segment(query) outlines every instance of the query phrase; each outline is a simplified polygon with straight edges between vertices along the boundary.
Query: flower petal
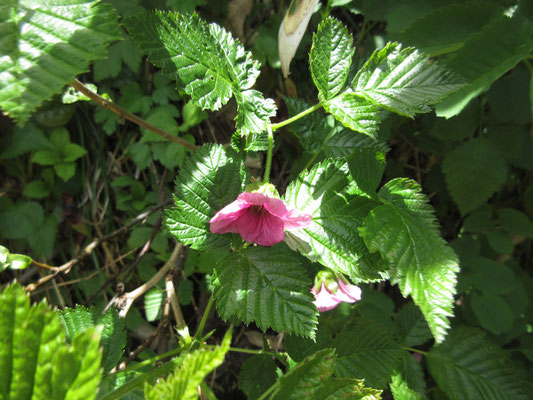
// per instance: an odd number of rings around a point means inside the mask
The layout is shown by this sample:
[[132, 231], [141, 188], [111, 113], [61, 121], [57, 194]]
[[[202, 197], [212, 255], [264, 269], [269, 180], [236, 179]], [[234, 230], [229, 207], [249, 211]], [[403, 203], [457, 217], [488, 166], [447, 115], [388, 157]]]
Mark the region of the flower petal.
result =
[[259, 213], [250, 208], [245, 211], [240, 217], [236, 224], [239, 233], [245, 241], [255, 243], [264, 246], [270, 246], [284, 240], [284, 229], [283, 222], [278, 218], [265, 211], [263, 213]]
[[227, 233], [229, 232], [238, 233], [238, 229], [236, 223], [239, 218], [246, 209], [251, 205], [246, 202], [242, 200], [238, 198], [238, 199], [231, 203], [226, 206], [217, 212], [214, 217], [210, 221], [210, 229], [212, 233]]
[[287, 207], [288, 209], [286, 215], [282, 219], [284, 223], [285, 229], [289, 229], [304, 228], [308, 227], [312, 221], [312, 215], [304, 213], [296, 209], [291, 208]]
[[318, 293], [317, 293], [313, 286], [312, 292], [315, 296], [315, 301], [312, 301], [320, 312], [331, 310], [336, 307], [341, 301], [337, 301], [327, 289], [323, 283]]
[[361, 295], [362, 291], [358, 286], [345, 283], [343, 279], [338, 278], [338, 287], [339, 287], [337, 291], [334, 295], [337, 300], [345, 302], [353, 303], [361, 299]]

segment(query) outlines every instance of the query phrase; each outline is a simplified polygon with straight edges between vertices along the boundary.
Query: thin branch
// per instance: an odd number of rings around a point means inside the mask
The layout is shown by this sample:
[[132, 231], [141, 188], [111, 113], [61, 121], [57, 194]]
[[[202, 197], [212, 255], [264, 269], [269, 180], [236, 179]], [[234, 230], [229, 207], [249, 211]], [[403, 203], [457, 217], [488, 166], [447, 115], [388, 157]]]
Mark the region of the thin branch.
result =
[[186, 141], [179, 137], [170, 134], [160, 129], [126, 110], [120, 106], [100, 96], [92, 91], [76, 78], [71, 84], [71, 86], [88, 97], [100, 106], [111, 111], [123, 119], [126, 119], [140, 126], [145, 128], [162, 137], [168, 140], [181, 145], [190, 150], [195, 150], [199, 147]]
[[121, 302], [125, 302], [122, 308], [119, 312], [119, 317], [125, 318], [130, 308], [136, 300], [158, 283], [167, 273], [168, 271], [176, 265], [178, 258], [182, 248], [182, 243], [177, 243], [171, 255], [168, 260], [160, 270], [148, 281], [139, 287], [132, 291], [124, 294], [118, 301]]

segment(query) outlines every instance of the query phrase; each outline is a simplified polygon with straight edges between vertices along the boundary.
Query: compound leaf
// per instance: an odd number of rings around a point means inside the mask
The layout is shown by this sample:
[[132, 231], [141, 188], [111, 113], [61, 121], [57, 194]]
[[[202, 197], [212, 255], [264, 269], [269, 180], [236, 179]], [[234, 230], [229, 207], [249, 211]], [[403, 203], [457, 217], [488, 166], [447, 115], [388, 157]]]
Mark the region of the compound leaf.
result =
[[403, 178], [397, 178], [387, 183], [379, 192], [384, 204], [373, 209], [364, 221], [364, 226], [358, 229], [370, 251], [377, 251], [394, 266], [391, 276], [392, 283], [398, 283], [403, 295], [410, 295], [421, 310], [437, 342], [441, 342], [444, 338], [449, 324], [448, 317], [452, 315], [452, 309], [455, 291], [456, 275], [458, 271], [457, 257], [439, 234], [433, 210], [429, 204], [425, 195], [420, 192], [420, 186], [414, 181]]
[[227, 319], [234, 314], [246, 324], [253, 322], [262, 329], [272, 328], [278, 331], [286, 331], [290, 333], [295, 333], [301, 336], [314, 338], [317, 322], [317, 310], [313, 303], [313, 297], [310, 292], [311, 282], [298, 260], [280, 246], [273, 247], [250, 247], [232, 253], [218, 262], [215, 268], [215, 298], [218, 311], [223, 319]]
[[9, 1], [0, 6], [0, 65], [0, 107], [20, 124], [24, 124], [41, 103], [57, 93], [78, 75], [88, 71], [89, 62], [96, 59], [106, 58], [106, 48], [109, 43], [120, 38], [116, 15], [110, 5], [91, 0], [60, 0], [43, 3], [38, 3], [32, 0]]

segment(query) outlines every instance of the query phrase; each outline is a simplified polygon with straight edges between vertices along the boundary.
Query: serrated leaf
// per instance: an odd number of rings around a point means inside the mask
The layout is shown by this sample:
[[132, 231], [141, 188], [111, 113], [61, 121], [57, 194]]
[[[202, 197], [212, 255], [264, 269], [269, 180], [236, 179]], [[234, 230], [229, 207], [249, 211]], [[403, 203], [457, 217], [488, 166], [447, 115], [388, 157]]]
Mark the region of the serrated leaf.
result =
[[339, 159], [330, 159], [316, 165], [309, 171], [305, 171], [294, 181], [290, 184], [284, 196], [286, 203], [299, 210], [312, 215], [313, 219], [309, 228], [287, 231], [286, 236], [286, 242], [293, 249], [298, 251], [313, 261], [319, 262], [337, 272], [346, 274], [356, 282], [378, 280], [384, 279], [379, 273], [389, 267], [379, 256], [370, 254], [363, 241], [355, 228], [362, 225], [362, 220], [377, 203], [365, 197], [349, 194], [348, 191], [357, 189], [348, 172], [348, 166], [345, 160]]
[[402, 374], [395, 374], [392, 376], [392, 380], [390, 384], [390, 389], [393, 396], [394, 400], [422, 400], [426, 398], [426, 397], [410, 388], [403, 378]]
[[481, 2], [469, 1], [464, 3], [453, 3], [445, 5], [417, 20], [407, 29], [399, 35], [399, 40], [406, 45], [412, 46], [433, 57], [444, 54], [456, 51], [465, 45], [465, 40], [468, 36], [477, 32], [480, 30], [501, 12], [496, 4], [488, 2]]
[[165, 224], [171, 234], [184, 244], [189, 245], [194, 249], [201, 250], [218, 247], [229, 243], [228, 236], [212, 234], [209, 229], [209, 221], [217, 211], [236, 199], [238, 195], [243, 191], [246, 183], [246, 174], [241, 159], [225, 151], [221, 145], [204, 145], [199, 149], [184, 163], [176, 180], [176, 188], [174, 196], [176, 207], [166, 210], [164, 214]]
[[245, 50], [238, 40], [234, 40], [228, 32], [216, 24], [207, 24], [195, 14], [185, 15], [169, 12], [156, 11], [141, 13], [125, 19], [125, 25], [134, 40], [152, 63], [161, 69], [166, 76], [177, 81], [192, 98], [195, 103], [203, 109], [217, 110], [228, 101], [231, 96], [235, 95], [239, 109], [237, 120], [237, 128], [244, 134], [262, 132], [275, 110], [275, 105], [271, 99], [264, 100], [259, 92], [250, 89], [254, 84], [259, 72], [259, 63], [252, 59], [251, 53]]
[[206, 376], [213, 370], [221, 365], [230, 346], [231, 340], [231, 329], [225, 335], [220, 346], [215, 346], [211, 348], [206, 347], [202, 347], [184, 356], [182, 363], [176, 369], [174, 373], [165, 380], [161, 380], [155, 386], [145, 385], [145, 398], [148, 400], [173, 399], [188, 400], [196, 400], [198, 397], [198, 387]]
[[363, 380], [331, 378], [322, 383], [312, 398], [314, 400], [381, 400], [381, 390], [365, 387]]
[[422, 311], [437, 342], [441, 342], [444, 338], [449, 324], [448, 319], [452, 314], [456, 280], [456, 275], [458, 271], [457, 256], [441, 237], [438, 231], [433, 209], [428, 202], [426, 196], [420, 192], [420, 186], [415, 182], [402, 177], [389, 182], [380, 190], [379, 195], [383, 197], [385, 203], [373, 209], [364, 221], [364, 226], [358, 229], [370, 251], [377, 251], [387, 260], [393, 264], [391, 281], [398, 284], [404, 296], [411, 295], [414, 301]]
[[471, 328], [461, 327], [451, 331], [445, 342], [431, 349], [427, 356], [429, 371], [440, 387], [451, 400], [468, 400], [487, 399], [510, 400], [525, 400], [530, 397], [524, 391], [525, 382], [522, 381], [503, 351], [485, 338], [485, 334], [481, 331]]
[[321, 22], [316, 33], [313, 36], [313, 42], [310, 54], [310, 67], [312, 78], [319, 92], [319, 99], [323, 100], [327, 100], [335, 96], [343, 87], [347, 79], [354, 52], [352, 45], [353, 39], [344, 25], [334, 18], [328, 17]]
[[96, 1], [86, 0], [60, 0], [43, 4], [38, 4], [31, 0], [5, 2], [0, 18], [0, 54], [0, 106], [6, 114], [11, 116], [20, 124], [24, 124], [29, 118], [31, 114], [44, 100], [61, 91], [64, 85], [71, 81], [78, 75], [88, 70], [89, 61], [106, 57], [106, 47], [110, 42], [119, 38], [118, 24], [116, 15], [110, 6]]
[[399, 364], [402, 353], [400, 346], [396, 343], [391, 333], [381, 325], [369, 320], [361, 319], [356, 324], [347, 327], [337, 335], [335, 341], [338, 357], [335, 366], [336, 375], [340, 377], [365, 379], [365, 384], [374, 388], [385, 388], [391, 378], [392, 372]]
[[348, 90], [329, 100], [322, 102], [325, 110], [331, 114], [346, 127], [358, 132], [363, 133], [373, 138], [376, 136], [380, 119], [381, 110], [366, 99], [362, 98], [352, 91]]
[[447, 66], [466, 79], [467, 85], [435, 107], [437, 115], [449, 118], [460, 113], [470, 100], [487, 90], [494, 81], [508, 71], [529, 54], [533, 46], [530, 30], [527, 22], [519, 18], [510, 18], [502, 16], [493, 20], [478, 33], [472, 34], [465, 42], [462, 48], [445, 62]]
[[431, 337], [431, 332], [419, 308], [414, 303], [410, 302], [403, 305], [398, 313], [395, 325], [397, 337], [404, 346], [412, 347], [421, 345], [428, 341]]
[[[357, 149], [370, 146], [375, 146], [378, 142], [370, 136], [354, 134], [350, 129], [341, 127], [327, 142], [324, 148], [324, 153], [326, 157], [334, 158], [341, 157], [347, 157], [353, 153]], [[383, 143], [382, 151], [387, 152], [387, 147]]]
[[100, 344], [103, 350], [102, 359], [102, 366], [106, 372], [115, 367], [123, 354], [126, 342], [125, 324], [124, 319], [119, 318], [118, 313], [114, 308], [109, 309], [104, 315], [95, 307], [88, 308], [78, 305], [74, 309], [66, 308], [58, 312], [61, 321], [65, 329], [68, 339], [72, 341], [79, 334], [99, 325], [103, 326]]
[[280, 332], [285, 331], [314, 339], [317, 322], [317, 310], [313, 303], [313, 297], [310, 292], [312, 283], [301, 266], [299, 261], [286, 250], [279, 245], [274, 247], [249, 247], [232, 253], [218, 262], [215, 268], [215, 289], [214, 294], [218, 311], [223, 320], [235, 315], [245, 323], [255, 322], [257, 326], [264, 330], [271, 328]]
[[273, 400], [297, 400], [307, 398], [311, 398], [316, 392], [323, 382], [329, 378], [333, 372], [335, 360], [335, 349], [324, 349], [308, 357], [294, 367], [279, 380], [279, 388], [272, 397]]
[[375, 197], [375, 192], [381, 181], [386, 165], [386, 151], [387, 147], [382, 143], [376, 141], [373, 145], [355, 148], [351, 155], [347, 157], [350, 173], [361, 194], [367, 195], [371, 198]]
[[238, 381], [238, 387], [246, 394], [248, 399], [253, 400], [257, 399], [272, 385], [276, 382], [277, 378], [276, 371], [277, 367], [271, 355], [260, 354], [258, 355], [254, 355], [247, 359], [242, 366]]
[[48, 308], [44, 302], [31, 306], [29, 298], [20, 285], [14, 284], [7, 287], [0, 295], [0, 332], [2, 339], [0, 346], [0, 397], [4, 399], [18, 399], [22, 400], [35, 398], [50, 399], [95, 399], [101, 375], [100, 363], [101, 355], [99, 350], [100, 334], [96, 329], [91, 329], [75, 336], [70, 347], [65, 341], [65, 334], [55, 313]]
[[485, 138], [479, 137], [464, 143], [446, 155], [442, 167], [450, 193], [463, 215], [468, 213], [486, 202], [490, 197], [505, 181], [507, 174], [507, 169], [505, 161], [495, 146]]
[[430, 106], [442, 100], [463, 86], [462, 81], [449, 70], [428, 58], [429, 57], [412, 48], [403, 48], [397, 43], [388, 43], [383, 49], [375, 51], [357, 74], [352, 83], [355, 94], [363, 97], [374, 104], [401, 115], [412, 117], [417, 113], [423, 113], [431, 111]]
[[390, 383], [390, 387], [395, 399], [425, 399], [426, 385], [424, 377], [424, 373], [422, 369], [420, 360], [415, 358], [414, 354], [404, 351], [403, 350], [401, 361], [392, 378], [392, 382]]

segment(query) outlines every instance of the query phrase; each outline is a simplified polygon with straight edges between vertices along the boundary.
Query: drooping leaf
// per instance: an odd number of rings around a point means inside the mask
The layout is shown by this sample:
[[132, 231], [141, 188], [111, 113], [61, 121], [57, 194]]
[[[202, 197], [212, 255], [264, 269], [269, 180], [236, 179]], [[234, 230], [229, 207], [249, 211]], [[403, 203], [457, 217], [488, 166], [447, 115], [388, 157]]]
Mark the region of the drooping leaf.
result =
[[357, 189], [349, 175], [346, 161], [339, 159], [329, 159], [321, 163], [317, 164], [309, 171], [305, 171], [294, 181], [288, 187], [284, 197], [288, 204], [301, 211], [311, 214], [313, 219], [309, 228], [286, 231], [286, 243], [313, 261], [317, 261], [337, 272], [346, 274], [356, 282], [378, 280], [384, 279], [379, 272], [388, 268], [388, 264], [383, 262], [380, 256], [369, 252], [355, 227], [362, 226], [363, 220], [371, 209], [376, 206], [375, 202], [365, 197], [348, 193]]
[[196, 400], [198, 397], [198, 386], [209, 373], [223, 363], [225, 355], [230, 347], [231, 339], [231, 329], [226, 332], [220, 346], [215, 346], [214, 348], [202, 347], [186, 355], [183, 359], [181, 365], [177, 367], [173, 374], [169, 376], [166, 380], [159, 381], [155, 386], [145, 385], [145, 396], [147, 400], [171, 399], [190, 400]]
[[120, 38], [116, 15], [109, 5], [92, 0], [60, 0], [42, 4], [29, 0], [4, 2], [0, 15], [0, 55], [0, 106], [6, 114], [11, 116], [20, 124], [24, 124], [39, 105], [58, 92], [78, 75], [87, 71], [91, 60], [106, 58], [106, 47], [110, 42]]
[[385, 388], [391, 378], [392, 372], [399, 364], [402, 353], [400, 346], [395, 341], [391, 332], [378, 323], [361, 318], [355, 325], [351, 325], [342, 330], [336, 337], [335, 342], [338, 356], [335, 366], [336, 375], [340, 377], [365, 379], [365, 385], [375, 388]]
[[383, 197], [383, 204], [373, 209], [364, 221], [364, 226], [359, 229], [366, 244], [371, 251], [377, 251], [387, 260], [393, 264], [394, 269], [391, 273], [391, 281], [398, 284], [404, 296], [410, 295], [421, 310], [437, 342], [442, 342], [449, 326], [448, 317], [452, 316], [452, 311], [458, 267], [456, 255], [439, 234], [432, 207], [428, 204], [427, 197], [420, 192], [420, 186], [414, 181], [402, 178], [398, 178], [389, 182], [380, 190], [379, 195]]
[[195, 103], [203, 109], [217, 110], [228, 101], [231, 96], [235, 95], [239, 109], [237, 120], [238, 129], [244, 135], [251, 133], [261, 133], [276, 109], [272, 100], [265, 100], [259, 92], [250, 89], [254, 84], [259, 72], [259, 63], [251, 57], [251, 53], [245, 50], [238, 40], [234, 40], [228, 32], [216, 24], [208, 24], [199, 18], [197, 14], [185, 15], [169, 12], [155, 11], [140, 13], [125, 19], [125, 25], [133, 39], [153, 64], [160, 68], [167, 77], [177, 81], [192, 98]]
[[313, 43], [310, 54], [310, 68], [312, 78], [319, 92], [319, 99], [323, 100], [327, 100], [335, 96], [343, 87], [347, 79], [354, 52], [352, 45], [353, 39], [344, 25], [334, 18], [328, 17], [322, 21], [313, 37]]
[[100, 335], [97, 329], [93, 328], [74, 336], [71, 346], [66, 343], [64, 331], [55, 313], [50, 310], [44, 302], [31, 306], [29, 298], [20, 285], [14, 284], [7, 287], [0, 295], [0, 332], [2, 339], [0, 346], [0, 397], [4, 399], [13, 399], [28, 400], [33, 398], [52, 399], [95, 399], [101, 376], [100, 364], [102, 355], [99, 349]]
[[462, 48], [445, 62], [448, 67], [466, 79], [467, 85], [436, 106], [436, 115], [449, 118], [460, 113], [470, 100], [487, 90], [494, 81], [511, 69], [519, 62], [528, 55], [533, 47], [529, 25], [523, 20], [519, 18], [510, 18], [503, 16], [494, 19], [478, 33], [473, 34], [467, 38]]
[[230, 242], [226, 236], [212, 234], [209, 229], [209, 221], [217, 211], [236, 199], [244, 189], [246, 181], [246, 174], [241, 159], [225, 151], [221, 145], [204, 145], [199, 149], [184, 163], [176, 180], [176, 188], [174, 196], [176, 207], [166, 210], [164, 214], [165, 223], [170, 233], [184, 244], [190, 245], [195, 249], [205, 249], [218, 247]]
[[414, 22], [411, 26], [399, 35], [399, 39], [404, 45], [412, 46], [433, 57], [444, 54], [456, 51], [465, 45], [465, 41], [470, 35], [478, 32], [495, 17], [500, 15], [500, 11], [495, 3], [487, 2], [480, 2], [468, 1], [470, 2], [451, 3], [437, 9]]
[[505, 181], [507, 174], [507, 169], [505, 161], [495, 146], [485, 138], [474, 138], [464, 143], [446, 155], [442, 167], [450, 193], [463, 215], [468, 213], [486, 202], [489, 198]]
[[116, 366], [123, 354], [126, 343], [126, 335], [124, 319], [119, 318], [117, 310], [111, 307], [105, 314], [101, 314], [101, 311], [94, 307], [88, 309], [82, 306], [78, 305], [73, 309], [69, 308], [59, 311], [59, 317], [64, 326], [68, 339], [71, 340], [82, 332], [85, 332], [99, 325], [102, 326], [100, 346], [103, 348], [102, 361], [102, 366], [106, 372], [110, 370]]
[[369, 101], [359, 96], [350, 90], [347, 90], [339, 95], [329, 100], [322, 102], [325, 110], [331, 114], [346, 127], [374, 138], [376, 136], [380, 119], [381, 110]]
[[314, 339], [317, 322], [317, 310], [313, 303], [313, 297], [310, 292], [312, 283], [301, 266], [299, 261], [280, 245], [273, 247], [250, 247], [234, 252], [219, 260], [215, 268], [215, 289], [214, 294], [218, 311], [223, 319], [227, 319], [234, 315], [241, 319], [246, 324], [253, 322], [262, 329], [272, 328], [280, 332], [285, 331]]
[[355, 94], [364, 98], [376, 105], [401, 115], [412, 117], [417, 113], [430, 112], [430, 106], [442, 100], [463, 86], [462, 81], [449, 70], [439, 64], [435, 61], [429, 60], [428, 56], [413, 48], [403, 48], [397, 43], [390, 43], [381, 50], [376, 50], [356, 75], [352, 83], [353, 89]]
[[275, 392], [272, 398], [274, 400], [295, 400], [307, 398], [311, 398], [316, 392], [323, 382], [327, 380], [333, 372], [335, 360], [335, 349], [324, 349], [308, 357], [299, 363], [280, 379], [279, 389]]
[[503, 351], [487, 339], [482, 331], [471, 328], [461, 327], [451, 331], [445, 342], [431, 349], [427, 356], [429, 371], [445, 394], [452, 400], [496, 399], [501, 400], [525, 400], [529, 398], [524, 389], [524, 384]]

